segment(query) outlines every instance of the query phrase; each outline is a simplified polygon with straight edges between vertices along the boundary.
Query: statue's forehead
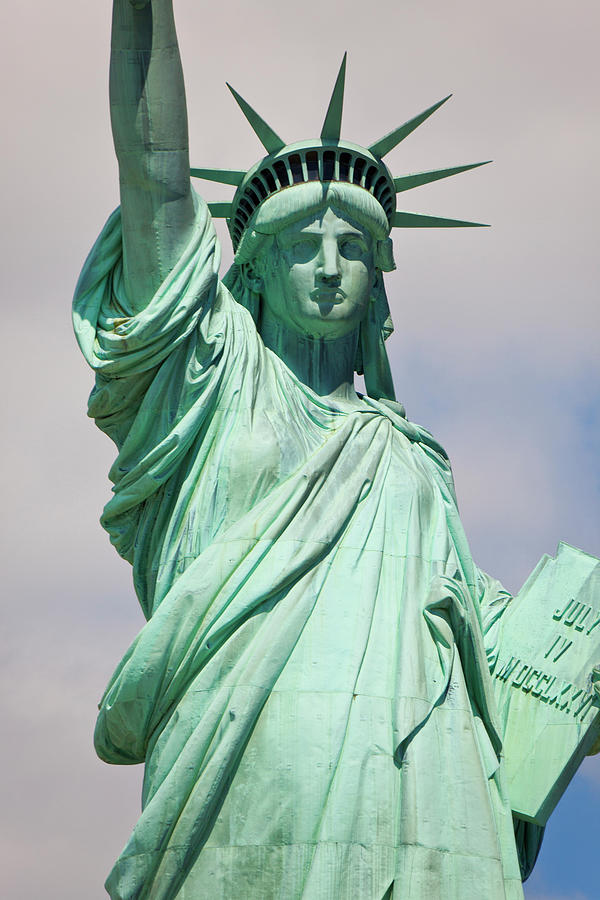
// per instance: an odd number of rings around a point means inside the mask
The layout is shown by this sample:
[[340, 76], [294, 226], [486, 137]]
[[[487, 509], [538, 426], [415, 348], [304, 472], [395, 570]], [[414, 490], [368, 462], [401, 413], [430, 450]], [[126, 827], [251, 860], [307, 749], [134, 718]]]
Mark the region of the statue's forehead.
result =
[[370, 231], [342, 209], [331, 203], [317, 210], [310, 212], [304, 217], [283, 227], [278, 233], [278, 238], [285, 242], [286, 238], [291, 238], [299, 234], [312, 234], [320, 236], [327, 234], [338, 236], [345, 234], [354, 234], [371, 239]]

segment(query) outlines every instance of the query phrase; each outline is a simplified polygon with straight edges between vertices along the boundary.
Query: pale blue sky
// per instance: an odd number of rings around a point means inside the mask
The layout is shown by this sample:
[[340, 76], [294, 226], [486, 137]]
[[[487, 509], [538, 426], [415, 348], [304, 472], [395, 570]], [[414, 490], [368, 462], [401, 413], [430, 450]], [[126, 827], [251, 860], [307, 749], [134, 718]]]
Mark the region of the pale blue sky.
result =
[[[412, 418], [431, 429], [452, 455], [464, 523], [478, 564], [516, 590], [544, 552], [553, 554], [560, 539], [600, 556], [598, 288], [598, 5], [592, 2], [528, 4], [511, 0], [492, 6], [475, 0], [325, 4], [311, 0], [296, 5], [266, 0], [214, 5], [182, 0], [176, 3], [187, 84], [193, 166], [249, 167], [261, 150], [223, 83], [229, 79], [288, 141], [317, 135], [343, 50], [349, 50], [344, 136], [366, 144], [453, 90], [455, 97], [388, 158], [394, 174], [494, 157], [495, 165], [403, 195], [408, 210], [491, 222], [492, 229], [396, 233], [397, 270], [387, 282], [396, 331], [389, 345], [398, 394]], [[4, 141], [3, 146], [3, 420], [5, 424], [3, 479], [4, 612], [2, 784], [0, 893], [11, 900], [101, 900], [103, 880], [127, 837], [138, 811], [141, 769], [108, 767], [94, 758], [91, 740], [97, 701], [114, 666], [141, 624], [127, 565], [117, 559], [96, 520], [107, 497], [111, 445], [84, 417], [91, 376], [78, 354], [69, 324], [69, 303], [79, 268], [98, 230], [119, 198], [109, 127], [107, 93], [110, 4], [65, 3], [14, 5], [2, 33]], [[587, 762], [553, 817], [535, 874], [527, 886], [527, 900], [598, 900], [594, 842], [600, 801], [600, 760]], [[212, 189], [207, 199], [225, 199], [228, 190]]]

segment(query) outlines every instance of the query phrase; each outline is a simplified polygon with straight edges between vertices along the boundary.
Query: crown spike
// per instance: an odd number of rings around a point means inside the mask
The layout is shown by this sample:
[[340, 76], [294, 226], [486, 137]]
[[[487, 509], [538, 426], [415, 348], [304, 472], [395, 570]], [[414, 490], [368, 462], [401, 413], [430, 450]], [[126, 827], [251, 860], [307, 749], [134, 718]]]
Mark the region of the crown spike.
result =
[[344, 93], [347, 52], [345, 52], [342, 61], [333, 90], [323, 125], [320, 136], [322, 140], [337, 141], [340, 139], [341, 129], [341, 123]]
[[408, 121], [373, 144], [368, 148], [374, 155], [380, 158], [385, 156], [418, 127], [453, 95], [450, 94], [418, 115]]
[[470, 170], [488, 164], [491, 160], [449, 168], [431, 170], [393, 178], [396, 193], [400, 193], [414, 188]]
[[190, 168], [190, 176], [229, 185], [239, 186], [247, 173], [245, 171], [235, 170], [212, 169], [200, 168]]
[[262, 144], [269, 154], [275, 153], [284, 148], [285, 143], [258, 114], [235, 90], [228, 82], [226, 84]]
[[232, 207], [233, 203], [221, 202], [212, 202], [207, 204], [209, 211], [214, 218], [225, 218], [229, 219], [231, 217]]
[[413, 213], [409, 212], [399, 211], [392, 216], [391, 223], [391, 227], [410, 228], [418, 227], [421, 228], [444, 227], [490, 227], [487, 224], [433, 216]]

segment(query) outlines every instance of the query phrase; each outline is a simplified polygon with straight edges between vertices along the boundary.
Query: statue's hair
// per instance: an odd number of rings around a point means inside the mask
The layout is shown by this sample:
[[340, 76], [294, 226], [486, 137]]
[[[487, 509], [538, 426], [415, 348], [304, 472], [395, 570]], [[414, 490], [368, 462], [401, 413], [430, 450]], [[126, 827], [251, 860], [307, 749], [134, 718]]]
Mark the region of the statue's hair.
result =
[[383, 271], [390, 271], [395, 268], [392, 242], [389, 236], [389, 226], [385, 212], [373, 195], [357, 185], [333, 182], [326, 183], [310, 182], [290, 187], [268, 197], [256, 211], [243, 234], [235, 256], [235, 264], [241, 264], [258, 260], [273, 243], [267, 239], [294, 223], [314, 213], [329, 207], [346, 214], [369, 232], [373, 238], [375, 267]]

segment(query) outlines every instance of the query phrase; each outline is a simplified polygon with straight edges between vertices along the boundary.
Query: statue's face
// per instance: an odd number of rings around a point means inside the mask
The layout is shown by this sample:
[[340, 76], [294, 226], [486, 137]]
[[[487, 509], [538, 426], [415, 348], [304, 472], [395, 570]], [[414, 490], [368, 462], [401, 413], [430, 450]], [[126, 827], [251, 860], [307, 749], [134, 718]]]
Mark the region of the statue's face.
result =
[[298, 333], [316, 338], [334, 339], [345, 335], [357, 329], [365, 314], [377, 275], [373, 259], [373, 239], [367, 230], [340, 211], [329, 207], [285, 228], [277, 234], [275, 251], [277, 255], [274, 266], [267, 266], [268, 271], [263, 274], [263, 316], [271, 317]]

